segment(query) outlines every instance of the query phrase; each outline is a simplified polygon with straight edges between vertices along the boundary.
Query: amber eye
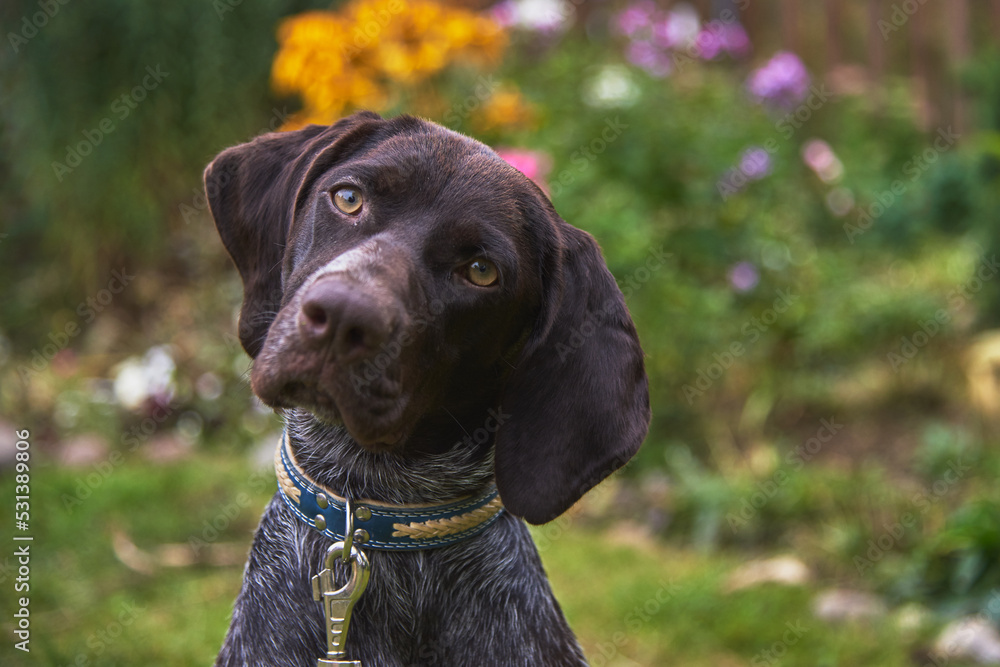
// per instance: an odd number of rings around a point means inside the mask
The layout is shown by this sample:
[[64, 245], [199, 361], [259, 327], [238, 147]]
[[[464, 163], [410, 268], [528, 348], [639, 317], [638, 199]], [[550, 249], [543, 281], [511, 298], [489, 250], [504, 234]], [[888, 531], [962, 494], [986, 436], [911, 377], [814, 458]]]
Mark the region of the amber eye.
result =
[[357, 190], [352, 188], [340, 188], [332, 195], [334, 203], [338, 209], [347, 214], [354, 214], [361, 210], [363, 201], [361, 193]]
[[478, 286], [483, 287], [488, 287], [496, 284], [499, 278], [499, 274], [496, 265], [489, 261], [484, 259], [477, 259], [464, 266], [464, 275], [469, 281]]

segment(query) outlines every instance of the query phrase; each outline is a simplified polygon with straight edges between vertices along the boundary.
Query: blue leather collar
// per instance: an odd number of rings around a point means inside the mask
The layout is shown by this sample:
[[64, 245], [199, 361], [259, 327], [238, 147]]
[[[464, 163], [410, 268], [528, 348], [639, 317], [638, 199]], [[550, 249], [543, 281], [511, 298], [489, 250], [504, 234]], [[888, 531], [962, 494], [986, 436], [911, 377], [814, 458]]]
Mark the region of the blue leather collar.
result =
[[[354, 515], [355, 543], [361, 547], [386, 550], [417, 550], [445, 546], [465, 540], [483, 531], [499, 517], [503, 509], [496, 487], [491, 485], [485, 492], [441, 505], [388, 505], [366, 500], [351, 500]], [[275, 462], [279, 491], [286, 504], [301, 520], [335, 541], [344, 540], [343, 532], [346, 525], [346, 499], [324, 488], [309, 478], [295, 460], [286, 431], [276, 451]]]

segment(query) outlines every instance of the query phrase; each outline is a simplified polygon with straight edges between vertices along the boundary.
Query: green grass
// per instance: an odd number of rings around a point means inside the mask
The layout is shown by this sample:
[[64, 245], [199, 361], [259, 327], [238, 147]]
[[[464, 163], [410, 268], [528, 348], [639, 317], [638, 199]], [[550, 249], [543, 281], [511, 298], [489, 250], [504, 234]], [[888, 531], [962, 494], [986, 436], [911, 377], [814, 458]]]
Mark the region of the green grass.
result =
[[[243, 557], [259, 515], [273, 489], [270, 473], [256, 474], [235, 456], [201, 453], [185, 461], [161, 466], [124, 460], [78, 503], [68, 503], [91, 471], [35, 464], [32, 477], [31, 656], [4, 648], [3, 665], [210, 665], [226, 630], [231, 605], [240, 584]], [[891, 615], [883, 622], [828, 627], [814, 618], [809, 607], [815, 588], [766, 586], [731, 594], [724, 591], [726, 575], [747, 558], [731, 552], [708, 554], [651, 540], [621, 540], [622, 531], [601, 530], [576, 520], [557, 533], [538, 530], [543, 559], [560, 602], [594, 666], [605, 665], [809, 665], [910, 665], [909, 652], [928, 639], [905, 636], [895, 628]], [[112, 541], [116, 533], [127, 535], [140, 549], [153, 554], [163, 544], [188, 544], [200, 538], [213, 548], [235, 547], [236, 559], [227, 566], [160, 567], [146, 574], [127, 568], [116, 556]], [[12, 571], [6, 569], [1, 605], [5, 635], [12, 636]], [[0, 495], [13, 496], [13, 480], [9, 474], [0, 483]], [[208, 527], [214, 521], [221, 530], [216, 537]]]
[[[200, 566], [160, 568], [148, 575], [126, 568], [116, 556], [112, 545], [115, 532], [127, 535], [141, 549], [153, 551], [160, 545], [215, 537], [205, 522], [225, 527], [217, 541], [247, 544], [272, 487], [257, 483], [258, 493], [238, 499], [251, 501], [242, 508], [236, 498], [254, 482], [251, 471], [227, 458], [203, 456], [183, 463], [153, 466], [125, 462], [92, 488], [84, 486], [92, 469], [74, 470], [35, 466], [32, 479], [31, 607], [32, 629], [30, 660], [14, 654], [15, 665], [167, 665], [208, 664], [218, 648], [240, 580], [241, 564], [225, 567]], [[13, 495], [12, 479], [2, 481], [4, 498]], [[5, 620], [13, 597], [7, 594], [1, 601]]]
[[683, 665], [691, 667], [729, 665], [879, 665], [890, 667], [910, 665], [906, 639], [887, 620], [878, 624], [829, 626], [814, 618], [811, 611], [812, 589], [769, 585], [730, 594], [724, 591], [725, 576], [742, 561], [731, 555], [705, 556], [691, 551], [657, 545], [641, 548], [617, 545], [598, 533], [571, 531], [544, 556], [556, 592], [593, 665]]

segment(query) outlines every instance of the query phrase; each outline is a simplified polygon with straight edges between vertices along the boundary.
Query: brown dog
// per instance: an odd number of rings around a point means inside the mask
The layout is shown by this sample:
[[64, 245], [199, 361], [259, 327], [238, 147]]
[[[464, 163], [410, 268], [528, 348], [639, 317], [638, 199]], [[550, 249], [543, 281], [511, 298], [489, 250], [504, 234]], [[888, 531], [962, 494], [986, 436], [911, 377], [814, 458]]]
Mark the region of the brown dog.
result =
[[[522, 517], [535, 524], [552, 520], [635, 453], [649, 426], [648, 390], [641, 348], [620, 292], [592, 238], [561, 220], [541, 191], [488, 147], [434, 124], [406, 116], [388, 120], [361, 112], [334, 125], [268, 135], [221, 153], [205, 172], [206, 188], [218, 230], [243, 279], [245, 291], [239, 337], [254, 363], [250, 381], [257, 396], [286, 415], [289, 470], [332, 495], [390, 505], [445, 504], [488, 492], [494, 482], [505, 509], [478, 533], [454, 544], [383, 550], [370, 541], [371, 584], [356, 608], [347, 638], [347, 653], [368, 667], [416, 665], [575, 665], [586, 664], [548, 585]], [[313, 665], [325, 652], [324, 621], [309, 584], [333, 538], [286, 494], [275, 496], [259, 527], [219, 665]]]

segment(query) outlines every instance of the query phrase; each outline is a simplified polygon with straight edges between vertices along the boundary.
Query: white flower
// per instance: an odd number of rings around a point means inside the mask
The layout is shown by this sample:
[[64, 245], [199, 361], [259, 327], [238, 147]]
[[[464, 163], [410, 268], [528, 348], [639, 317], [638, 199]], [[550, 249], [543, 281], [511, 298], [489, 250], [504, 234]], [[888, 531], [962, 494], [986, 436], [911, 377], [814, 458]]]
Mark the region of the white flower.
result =
[[608, 65], [601, 68], [596, 75], [585, 84], [583, 92], [584, 102], [591, 107], [602, 108], [625, 107], [633, 105], [639, 97], [639, 91], [628, 68], [621, 65]]
[[148, 350], [143, 358], [130, 357], [118, 365], [114, 383], [114, 394], [118, 401], [128, 409], [137, 411], [151, 396], [168, 401], [174, 394], [173, 374], [176, 367], [168, 346], [156, 346]]

